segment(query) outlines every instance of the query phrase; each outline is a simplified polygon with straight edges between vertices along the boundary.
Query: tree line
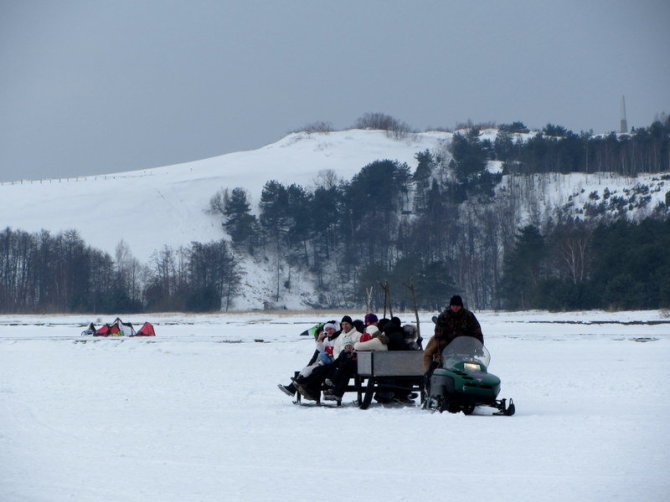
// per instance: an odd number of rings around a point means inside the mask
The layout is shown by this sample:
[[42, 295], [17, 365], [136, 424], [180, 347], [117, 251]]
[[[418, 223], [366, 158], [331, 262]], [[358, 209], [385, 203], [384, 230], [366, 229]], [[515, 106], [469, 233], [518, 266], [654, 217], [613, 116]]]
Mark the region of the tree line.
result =
[[523, 141], [514, 134], [528, 131], [521, 122], [502, 126], [493, 144], [483, 145], [485, 149], [491, 152], [491, 159], [504, 161], [505, 173], [525, 174], [555, 172], [561, 173], [582, 172], [586, 173], [603, 172], [611, 172], [626, 176], [634, 176], [641, 173], [656, 173], [670, 170], [670, 117], [664, 115], [649, 126], [635, 129], [629, 134], [617, 134], [612, 132], [607, 135], [594, 135], [590, 132], [575, 133], [561, 126], [548, 123], [539, 134]]
[[[514, 308], [513, 291], [534, 301], [539, 297], [536, 290], [529, 292], [513, 287], [515, 272], [508, 264], [517, 244], [516, 214], [521, 203], [513, 193], [497, 197], [494, 192], [504, 173], [489, 170], [489, 160], [502, 160], [505, 134], [523, 132], [524, 124], [516, 123], [502, 129], [503, 142], [483, 140], [476, 126], [454, 136], [447, 153], [423, 152], [416, 153], [417, 166], [413, 173], [406, 164], [381, 159], [363, 167], [350, 181], [338, 180], [334, 172], [325, 174], [311, 190], [296, 184], [284, 185], [274, 179], [265, 183], [255, 215], [251, 209], [252, 203], [243, 187], [221, 190], [210, 201], [210, 211], [219, 214], [236, 250], [255, 256], [272, 256], [275, 273], [275, 300], [291, 287], [291, 269], [304, 268], [313, 273], [318, 283], [314, 307], [335, 307], [350, 304], [379, 306], [384, 304], [382, 282], [392, 284], [391, 299], [395, 308], [406, 308], [416, 301], [419, 308], [441, 309], [449, 295], [457, 292], [466, 294], [470, 304], [479, 308]], [[520, 177], [539, 172], [571, 172], [583, 165], [564, 163], [563, 158], [578, 159], [569, 153], [576, 136], [563, 128], [549, 125], [528, 143], [514, 142], [503, 161], [504, 169]], [[590, 281], [592, 267], [583, 266], [575, 254], [570, 265], [564, 264], [568, 253], [586, 253], [576, 246], [581, 232], [590, 235], [597, 222], [611, 223], [599, 208], [607, 201], [592, 206], [582, 229], [567, 232], [575, 222], [560, 212], [548, 224], [543, 238], [569, 248], [562, 255], [555, 249], [543, 259], [569, 269], [575, 283]], [[619, 153], [634, 145], [641, 159], [663, 158], [667, 153], [670, 124], [667, 120], [628, 136], [583, 137], [576, 143], [595, 152], [589, 166], [595, 170], [600, 144], [617, 143]], [[663, 168], [662, 164], [635, 163], [640, 172]], [[590, 296], [601, 308], [610, 305], [609, 295]], [[555, 299], [543, 301], [546, 307], [568, 308], [568, 303]], [[620, 163], [609, 164], [604, 161], [600, 169], [621, 174]], [[607, 203], [623, 201], [621, 216], [632, 202], [616, 194]], [[667, 216], [667, 203], [654, 212], [660, 220]], [[651, 197], [641, 193], [631, 195], [638, 205]], [[554, 270], [547, 280], [566, 279]], [[416, 299], [410, 295], [409, 282], [415, 284]], [[625, 174], [639, 171], [628, 166]], [[639, 146], [646, 142], [648, 151]]]
[[504, 309], [533, 309], [566, 310], [601, 308], [629, 309], [653, 309], [670, 307], [670, 220], [646, 219], [639, 223], [619, 221], [607, 225], [601, 224], [594, 228], [583, 222], [572, 221], [556, 226], [543, 235], [536, 226], [526, 226], [517, 233], [514, 247], [505, 259], [501, 295]]
[[226, 309], [237, 292], [240, 277], [237, 265], [225, 241], [202, 244], [196, 242], [176, 250], [166, 247], [155, 254], [151, 264], [144, 266], [131, 256], [127, 246], [122, 242], [117, 246], [115, 257], [87, 245], [76, 231], [72, 230], [53, 235], [47, 231], [31, 233], [6, 227], [0, 234], [0, 313], [92, 312], [107, 313], [132, 313], [146, 311], [210, 311]]

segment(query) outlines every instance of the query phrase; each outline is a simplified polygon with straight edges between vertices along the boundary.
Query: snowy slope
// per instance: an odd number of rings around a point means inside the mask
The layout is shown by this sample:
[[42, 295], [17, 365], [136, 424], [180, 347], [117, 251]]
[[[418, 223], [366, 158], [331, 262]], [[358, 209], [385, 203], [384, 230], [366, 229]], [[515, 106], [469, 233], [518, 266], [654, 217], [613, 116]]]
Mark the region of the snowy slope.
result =
[[[668, 313], [650, 312], [581, 312], [550, 314], [545, 312], [477, 313], [492, 357], [490, 371], [502, 378], [501, 397], [513, 397], [518, 411], [514, 417], [492, 417], [487, 409], [478, 409], [473, 416], [432, 413], [413, 407], [371, 406], [366, 412], [354, 407], [348, 394], [343, 408], [296, 406], [275, 387], [307, 362], [314, 342], [297, 334], [319, 320], [340, 317], [342, 313], [275, 316], [269, 314], [155, 315], [156, 339], [103, 339], [78, 336], [84, 324], [93, 320], [83, 316], [0, 316], [0, 499], [4, 502], [91, 502], [278, 501], [439, 501], [446, 500], [517, 501], [662, 502], [668, 495], [670, 389], [665, 368], [670, 354]], [[422, 328], [429, 330], [431, 313], [422, 313]], [[127, 319], [137, 324], [146, 319], [133, 316]]]
[[[128, 245], [133, 256], [148, 266], [153, 253], [167, 245], [176, 249], [193, 241], [208, 242], [224, 237], [220, 217], [206, 213], [211, 197], [224, 188], [244, 187], [250, 195], [252, 210], [256, 210], [262, 188], [266, 182], [273, 179], [287, 185], [294, 182], [311, 189], [321, 173], [332, 171], [339, 178], [348, 180], [366, 165], [376, 160], [391, 159], [406, 163], [413, 169], [416, 165], [415, 154], [427, 149], [445, 154], [444, 149], [453, 136], [447, 132], [430, 132], [411, 134], [403, 139], [394, 139], [382, 131], [348, 130], [328, 133], [293, 133], [275, 143], [253, 151], [239, 152], [173, 166], [84, 178], [29, 181], [0, 184], [0, 229], [7, 227], [33, 232], [45, 229], [54, 233], [75, 228], [88, 244], [112, 255], [121, 239]], [[605, 173], [587, 174], [576, 173], [567, 175], [552, 174], [523, 177], [505, 176], [496, 190], [501, 210], [509, 203], [511, 211], [504, 213], [518, 225], [533, 224], [541, 226], [561, 207], [569, 216], [582, 217], [599, 206], [609, 215], [640, 218], [651, 214], [658, 205], [670, 197], [670, 181], [667, 176], [651, 175], [628, 178]], [[265, 300], [271, 299], [276, 288], [275, 264], [244, 258], [240, 264], [243, 275], [241, 293], [234, 301], [234, 309], [261, 308]], [[293, 270], [293, 283], [304, 285], [301, 291], [282, 292], [281, 304], [291, 308], [305, 308], [305, 298], [311, 297], [311, 279]], [[482, 131], [482, 139], [495, 140], [496, 129]], [[500, 163], [492, 160], [488, 169], [500, 171]], [[530, 133], [518, 138], [530, 138]]]
[[[661, 174], [644, 174], [634, 177], [627, 177], [609, 173], [573, 173], [567, 174], [549, 173], [544, 175], [520, 176], [504, 176], [502, 182], [496, 189], [496, 195], [510, 194], [515, 199], [523, 202], [519, 205], [516, 215], [518, 224], [533, 224], [541, 226], [560, 209], [563, 214], [580, 219], [591, 218], [602, 215], [640, 220], [653, 214], [660, 204], [665, 204], [670, 192], [670, 176]], [[663, 214], [667, 214], [667, 210], [663, 209]]]
[[340, 178], [349, 179], [363, 167], [376, 160], [390, 159], [416, 166], [415, 154], [426, 149], [435, 150], [448, 137], [450, 133], [422, 133], [409, 135], [406, 139], [394, 140], [381, 131], [349, 130], [322, 134], [294, 133], [271, 145], [252, 151], [234, 153], [208, 159], [160, 168], [75, 179], [31, 181], [0, 184], [0, 199], [2, 203], [0, 226], [34, 232], [43, 229], [55, 232], [75, 228], [88, 244], [112, 254], [121, 238], [128, 244], [133, 255], [143, 263], [147, 263], [152, 253], [166, 245], [177, 247], [194, 241], [207, 242], [222, 238], [221, 219], [205, 213], [211, 197], [220, 189], [241, 186], [249, 191], [254, 209], [258, 202], [263, 185], [273, 179], [285, 184], [295, 183], [311, 187], [321, 171], [332, 170]]

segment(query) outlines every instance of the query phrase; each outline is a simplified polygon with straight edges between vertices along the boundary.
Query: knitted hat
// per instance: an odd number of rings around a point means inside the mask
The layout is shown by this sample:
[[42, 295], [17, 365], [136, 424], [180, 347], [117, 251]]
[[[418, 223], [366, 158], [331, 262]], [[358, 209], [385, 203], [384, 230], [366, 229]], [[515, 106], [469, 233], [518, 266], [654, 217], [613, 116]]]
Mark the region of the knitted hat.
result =
[[378, 318], [375, 314], [371, 313], [369, 313], [365, 315], [364, 321], [366, 325], [372, 324], [373, 323], [378, 322]]
[[342, 323], [346, 322], [353, 325], [353, 322], [351, 317], [347, 315], [346, 315], [342, 318], [341, 323]]
[[450, 300], [450, 304], [448, 305], [452, 306], [453, 305], [463, 307], [463, 302], [461, 296], [457, 295], [454, 295]]

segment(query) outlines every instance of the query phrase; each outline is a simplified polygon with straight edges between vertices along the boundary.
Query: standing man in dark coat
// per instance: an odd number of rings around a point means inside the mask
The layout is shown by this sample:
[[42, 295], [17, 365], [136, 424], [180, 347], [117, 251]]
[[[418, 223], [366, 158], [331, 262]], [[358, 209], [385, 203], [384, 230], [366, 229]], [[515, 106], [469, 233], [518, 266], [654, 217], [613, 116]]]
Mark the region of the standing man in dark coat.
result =
[[424, 371], [428, 371], [434, 361], [439, 363], [443, 349], [454, 339], [459, 336], [471, 336], [484, 343], [480, 325], [473, 313], [463, 307], [463, 302], [460, 296], [456, 295], [451, 298], [449, 307], [439, 315], [436, 321], [434, 335], [429, 341], [425, 349], [423, 359], [424, 367]]

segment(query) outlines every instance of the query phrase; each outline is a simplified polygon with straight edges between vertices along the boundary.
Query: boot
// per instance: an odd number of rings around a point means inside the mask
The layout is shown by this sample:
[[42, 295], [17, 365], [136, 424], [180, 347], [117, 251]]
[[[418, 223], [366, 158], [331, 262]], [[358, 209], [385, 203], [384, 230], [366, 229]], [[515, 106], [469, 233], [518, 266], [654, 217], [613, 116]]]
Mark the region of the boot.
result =
[[287, 386], [278, 383], [278, 387], [282, 392], [291, 397], [295, 394], [296, 390], [293, 383]]

